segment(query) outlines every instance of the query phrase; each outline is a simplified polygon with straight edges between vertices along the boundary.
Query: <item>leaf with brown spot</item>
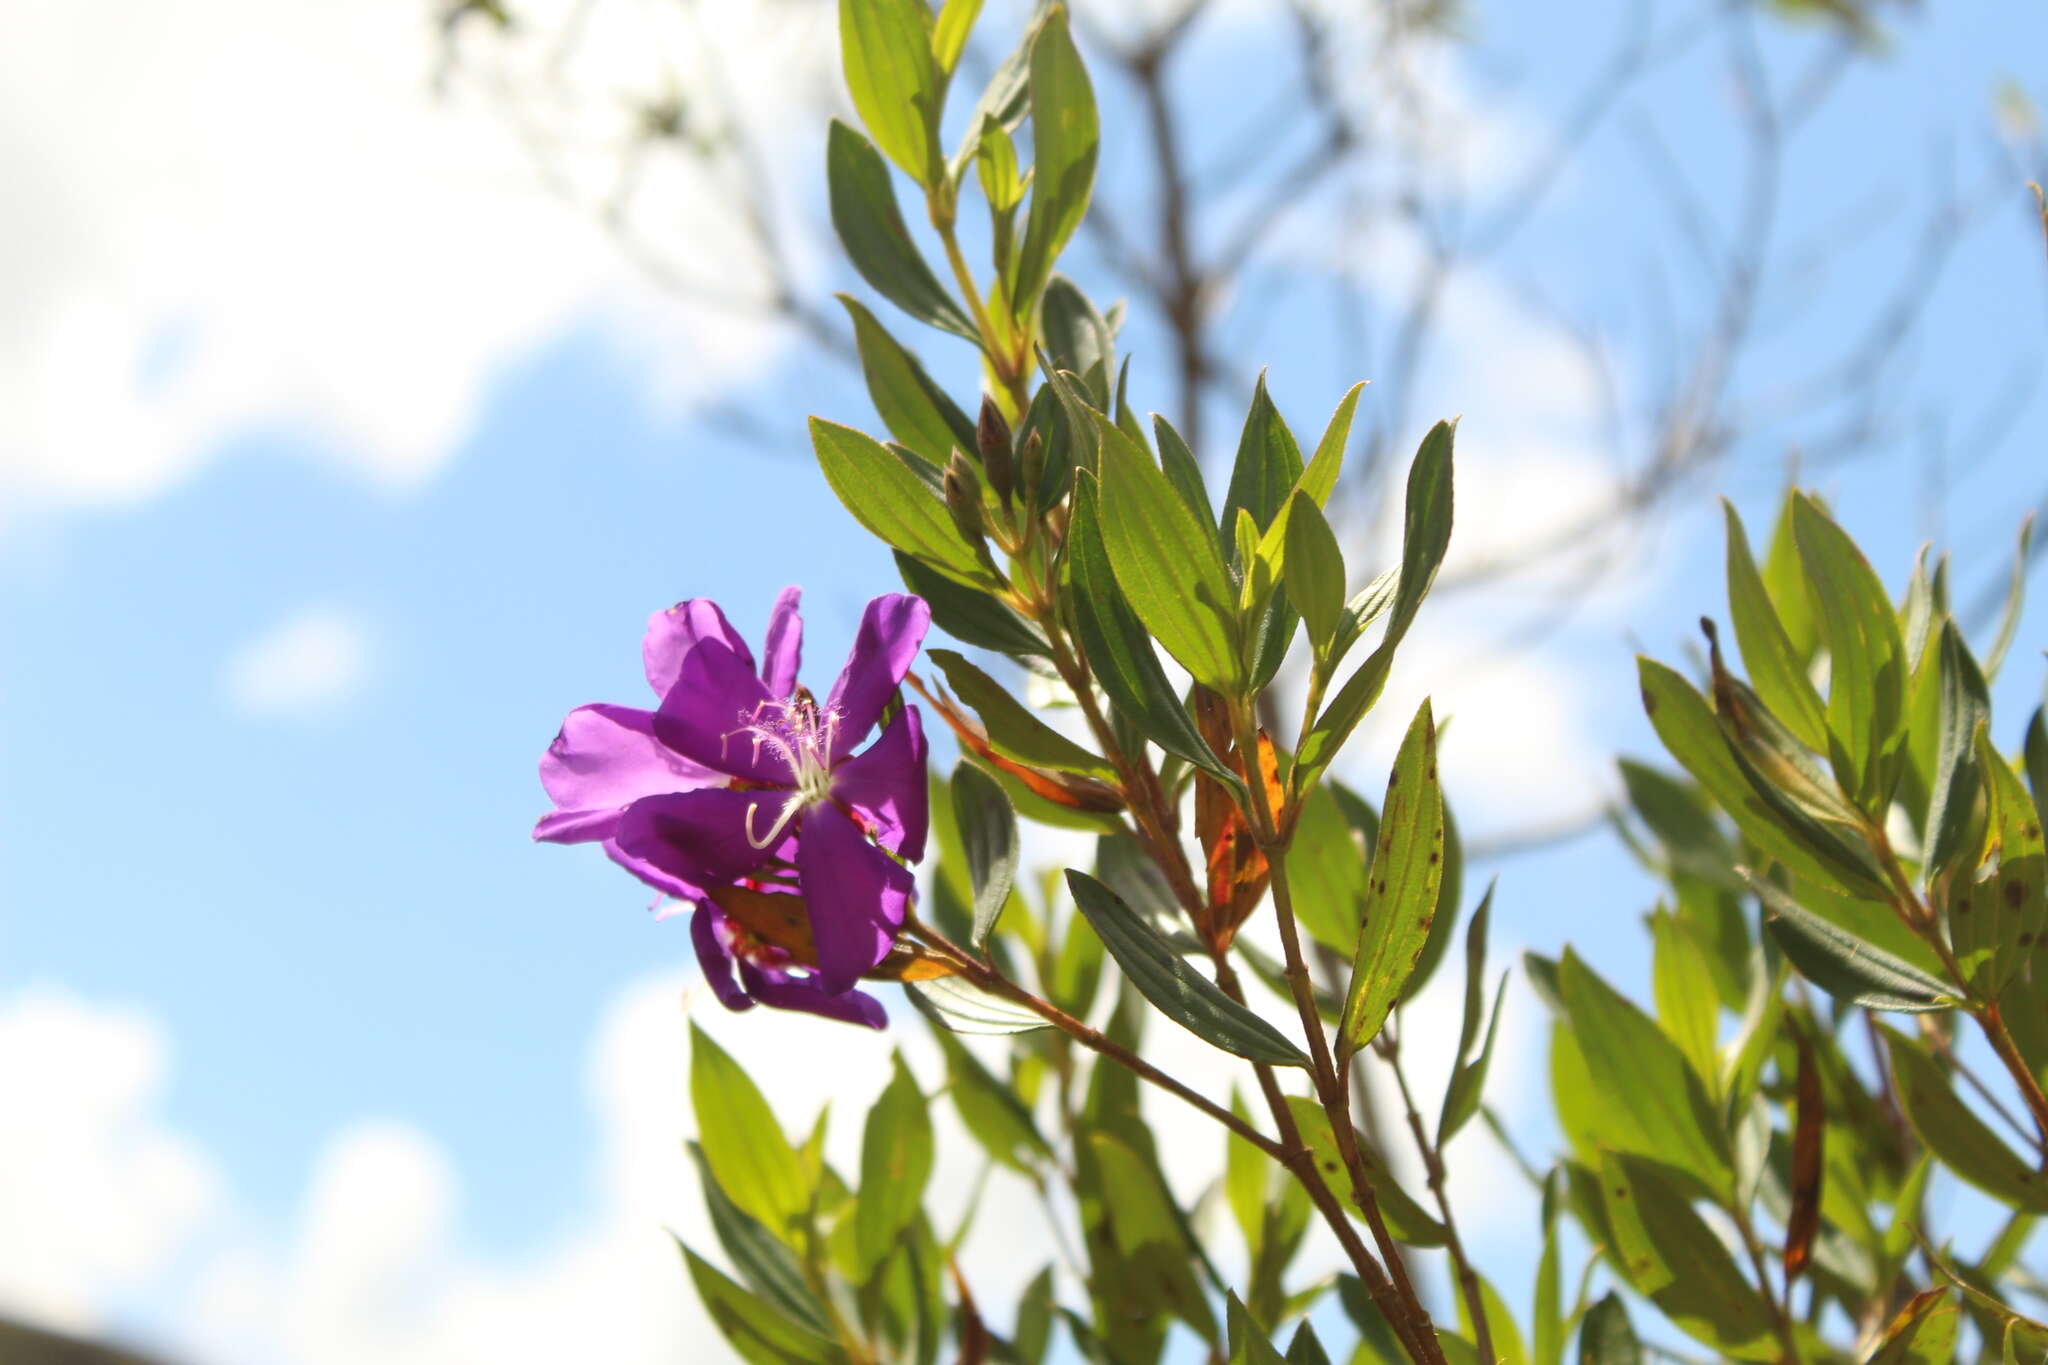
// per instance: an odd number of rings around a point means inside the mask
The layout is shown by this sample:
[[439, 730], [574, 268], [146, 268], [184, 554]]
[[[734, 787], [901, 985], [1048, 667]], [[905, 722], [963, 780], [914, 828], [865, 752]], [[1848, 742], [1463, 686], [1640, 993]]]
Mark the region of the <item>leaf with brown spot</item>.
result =
[[1811, 1046], [1802, 1032], [1792, 1030], [1798, 1050], [1794, 1132], [1791, 1163], [1791, 1207], [1786, 1224], [1783, 1265], [1788, 1289], [1809, 1264], [1820, 1217], [1824, 1171], [1825, 1108], [1820, 1077]]
[[1411, 977], [1426, 943], [1441, 887], [1445, 825], [1443, 801], [1436, 777], [1436, 737], [1431, 705], [1425, 700], [1408, 729], [1391, 771], [1381, 814], [1380, 844], [1373, 862], [1340, 1032], [1339, 1056], [1347, 1058], [1362, 1048], [1379, 1032]]

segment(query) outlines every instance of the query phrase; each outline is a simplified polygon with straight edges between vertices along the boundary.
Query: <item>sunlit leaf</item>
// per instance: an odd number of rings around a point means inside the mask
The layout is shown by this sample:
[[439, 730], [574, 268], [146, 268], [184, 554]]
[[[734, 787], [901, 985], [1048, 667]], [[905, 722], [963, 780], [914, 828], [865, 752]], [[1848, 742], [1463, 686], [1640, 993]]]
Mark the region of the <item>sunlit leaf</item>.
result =
[[1375, 851], [1340, 1033], [1340, 1054], [1349, 1055], [1364, 1047], [1379, 1031], [1413, 973], [1435, 915], [1443, 870], [1444, 814], [1437, 774], [1435, 726], [1430, 705], [1426, 700], [1415, 716], [1394, 762], [1381, 812], [1379, 844]]

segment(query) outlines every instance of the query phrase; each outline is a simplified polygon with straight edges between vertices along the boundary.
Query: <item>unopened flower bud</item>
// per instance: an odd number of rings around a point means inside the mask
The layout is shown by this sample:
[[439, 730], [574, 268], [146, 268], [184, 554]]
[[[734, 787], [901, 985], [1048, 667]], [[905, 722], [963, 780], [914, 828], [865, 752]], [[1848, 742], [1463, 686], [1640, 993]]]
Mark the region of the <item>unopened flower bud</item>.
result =
[[1034, 504], [1043, 479], [1045, 459], [1044, 444], [1038, 431], [1032, 431], [1025, 440], [1018, 463], [1022, 491], [1028, 507]]
[[984, 395], [976, 427], [977, 444], [990, 487], [1006, 508], [1010, 503], [1014, 482], [1011, 430], [992, 397]]
[[955, 524], [969, 544], [979, 547], [983, 544], [985, 533], [980, 483], [971, 466], [960, 452], [955, 451], [944, 473], [943, 485], [945, 502]]

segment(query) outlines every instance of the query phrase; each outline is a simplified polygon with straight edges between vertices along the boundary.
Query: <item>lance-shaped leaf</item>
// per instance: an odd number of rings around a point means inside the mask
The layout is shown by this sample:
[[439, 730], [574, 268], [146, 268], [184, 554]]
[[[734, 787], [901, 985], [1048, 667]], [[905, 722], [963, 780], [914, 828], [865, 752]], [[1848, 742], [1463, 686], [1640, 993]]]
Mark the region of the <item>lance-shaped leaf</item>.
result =
[[964, 759], [956, 768], [951, 783], [952, 803], [974, 894], [972, 945], [983, 947], [1010, 897], [1019, 855], [1017, 824], [1014, 809], [997, 781]]
[[1624, 1302], [1617, 1293], [1611, 1291], [1587, 1310], [1581, 1325], [1576, 1359], [1577, 1365], [1644, 1365], [1642, 1348], [1629, 1321]]
[[1996, 998], [2033, 953], [2038, 940], [2048, 935], [2048, 852], [2038, 814], [2016, 772], [1999, 755], [1980, 725], [1976, 733], [1975, 767], [1983, 776], [1989, 834], [1986, 863], [1995, 855], [1997, 869], [1988, 876], [1961, 873], [1948, 892], [1948, 919], [1953, 949], [1970, 982], [1986, 996]]
[[1226, 530], [1236, 523], [1238, 510], [1249, 511], [1257, 528], [1263, 532], [1279, 514], [1305, 470], [1297, 442], [1272, 403], [1262, 371], [1243, 427], [1220, 522]]
[[842, 1348], [832, 1339], [814, 1332], [763, 1299], [754, 1296], [694, 1253], [687, 1245], [677, 1241], [697, 1295], [715, 1325], [740, 1356], [752, 1365], [838, 1365], [844, 1358]]
[[1606, 1139], [1616, 1148], [1652, 1157], [1692, 1174], [1712, 1189], [1725, 1189], [1731, 1172], [1723, 1130], [1700, 1077], [1675, 1043], [1634, 1003], [1613, 989], [1568, 948], [1558, 967], [1558, 988], [1574, 1042], [1594, 1088], [1610, 1111], [1627, 1114], [1629, 1125], [1613, 1124]]
[[976, 1035], [1007, 1035], [1052, 1027], [1042, 1016], [1014, 1002], [980, 989], [961, 977], [956, 976], [906, 984], [906, 993], [915, 1007], [948, 1032]]
[[1319, 1339], [1311, 1322], [1303, 1318], [1291, 1339], [1285, 1357], [1285, 1365], [1332, 1365], [1331, 1359]]
[[1308, 1067], [1310, 1059], [1271, 1024], [1225, 994], [1178, 955], [1169, 942], [1102, 883], [1078, 870], [1069, 869], [1066, 875], [1075, 902], [1133, 985], [1160, 1011], [1208, 1043], [1248, 1059], [1279, 1065]]
[[1270, 1342], [1263, 1327], [1253, 1319], [1234, 1291], [1227, 1291], [1227, 1323], [1228, 1365], [1288, 1365], [1288, 1361]]
[[701, 1188], [712, 1227], [730, 1263], [751, 1290], [796, 1322], [817, 1334], [829, 1335], [830, 1325], [824, 1308], [807, 1283], [795, 1254], [758, 1222], [732, 1203], [711, 1171], [700, 1144], [691, 1141], [687, 1146], [698, 1168]]
[[1065, 275], [1054, 274], [1046, 285], [1041, 303], [1040, 336], [1054, 375], [1069, 375], [1079, 382], [1079, 397], [1096, 409], [1107, 411], [1110, 405], [1110, 372], [1115, 360], [1110, 326], [1086, 295]]
[[1355, 952], [1367, 881], [1369, 851], [1377, 837], [1377, 830], [1363, 831], [1348, 820], [1334, 783], [1316, 786], [1301, 803], [1286, 863], [1299, 924], [1317, 942], [1337, 953]]
[[838, 296], [854, 324], [856, 344], [869, 394], [883, 423], [899, 442], [934, 464], [943, 468], [955, 448], [972, 454], [976, 448], [974, 424], [928, 375], [916, 357], [897, 342], [861, 303], [847, 295]]
[[1803, 877], [1846, 894], [1885, 893], [1885, 887], [1838, 848], [1839, 838], [1817, 844], [1816, 823], [1781, 798], [1775, 802], [1766, 795], [1771, 785], [1745, 761], [1739, 748], [1729, 740], [1708, 703], [1687, 680], [1661, 663], [1639, 656], [1639, 679], [1644, 709], [1668, 751], [1762, 850]]
[[983, 671], [954, 651], [933, 648], [926, 652], [945, 674], [954, 693], [977, 713], [996, 752], [1020, 762], [1114, 782], [1116, 771], [1104, 758], [1094, 754], [1040, 720]]
[[[1404, 1244], [1417, 1247], [1442, 1246], [1447, 1241], [1447, 1230], [1404, 1191], [1383, 1160], [1361, 1133], [1353, 1135], [1367, 1179], [1390, 1230]], [[1302, 1138], [1329, 1186], [1339, 1192], [1355, 1188], [1342, 1156], [1329, 1118], [1318, 1102], [1294, 1095], [1287, 1100]], [[1347, 1210], [1356, 1218], [1363, 1218], [1355, 1198], [1347, 1202]]]
[[1204, 741], [1159, 660], [1150, 638], [1119, 590], [1101, 535], [1097, 493], [1093, 481], [1085, 477], [1077, 481], [1067, 545], [1067, 566], [1074, 590], [1076, 629], [1097, 680], [1119, 716], [1168, 753], [1188, 761], [1237, 792], [1244, 791], [1239, 777]]
[[1051, 1159], [1052, 1152], [1013, 1086], [998, 1079], [948, 1031], [935, 1034], [946, 1057], [949, 1078], [948, 1092], [963, 1125], [993, 1160], [1028, 1175], [1034, 1170], [1028, 1158]]
[[1953, 1360], [1960, 1321], [1960, 1306], [1945, 1289], [1930, 1289], [1914, 1295], [1889, 1322], [1866, 1365], [1944, 1365]]
[[1745, 1360], [1777, 1360], [1778, 1356], [1769, 1306], [1742, 1274], [1726, 1246], [1664, 1173], [1641, 1159], [1610, 1153], [1602, 1159], [1600, 1174], [1617, 1267], [1634, 1289], [1650, 1298], [1679, 1328], [1715, 1349]]
[[1884, 1027], [1898, 1101], [1915, 1132], [1940, 1161], [1961, 1178], [2015, 1208], [2048, 1213], [2048, 1180], [2002, 1141], [1957, 1096], [1938, 1064], [1915, 1041]]
[[940, 165], [936, 139], [941, 78], [933, 53], [932, 16], [923, 0], [840, 0], [839, 24], [844, 75], [854, 106], [882, 151], [922, 186], [934, 185]]
[[829, 485], [856, 520], [877, 537], [947, 577], [973, 588], [1000, 588], [1004, 585], [982, 562], [962, 536], [945, 507], [913, 472], [885, 447], [859, 431], [814, 417], [809, 421], [813, 447]]
[[2048, 707], [2037, 707], [2031, 718], [2024, 738], [2023, 761], [2037, 816], [2044, 826], [2048, 826]]
[[1881, 795], [1876, 780], [1901, 720], [1904, 701], [1904, 648], [1896, 615], [1881, 581], [1849, 536], [1808, 498], [1796, 496], [1793, 505], [1793, 534], [1830, 659], [1830, 686], [1826, 720], [1832, 740], [1830, 754], [1843, 787], [1869, 808]]
[[1348, 390], [1337, 406], [1296, 486], [1311, 497], [1320, 508], [1326, 505], [1338, 479], [1348, 442], [1355, 411], [1366, 384], [1361, 380]]
[[1986, 681], [1952, 620], [1943, 621], [1938, 656], [1938, 737], [1932, 785], [1925, 825], [1926, 855], [1924, 880], [1931, 882], [1939, 872], [1951, 868], [1965, 852], [1963, 847], [1980, 788], [1976, 740], [1989, 720], [1989, 699]]
[[1954, 1007], [1960, 1000], [1953, 986], [1837, 924], [1804, 908], [1769, 880], [1750, 875], [1749, 881], [1768, 911], [1767, 928], [1798, 971], [1837, 999], [1878, 1011], [1906, 1013], [1931, 1012]]
[[2033, 529], [2033, 513], [2029, 512], [2022, 521], [2007, 598], [1992, 645], [1986, 655], [1984, 669], [1986, 677], [1995, 679], [2017, 630], [2024, 605], [2026, 578], [2031, 561], [2030, 548]]
[[837, 235], [856, 269], [869, 285], [914, 318], [979, 344], [979, 333], [971, 319], [944, 289], [916, 247], [899, 208], [886, 162], [867, 139], [842, 121], [832, 121], [828, 137], [827, 167], [831, 218]]
[[1283, 574], [1288, 598], [1301, 615], [1318, 658], [1323, 660], [1343, 623], [1345, 578], [1344, 558], [1333, 531], [1311, 497], [1305, 492], [1295, 492], [1286, 515], [1286, 540]]
[[[1199, 462], [1178, 431], [1162, 416], [1155, 413], [1153, 417], [1154, 434], [1164, 472], [1196, 520], [1213, 531], [1217, 524]], [[1219, 537], [1216, 544], [1221, 554], [1221, 542]]]
[[783, 1240], [792, 1242], [809, 1203], [810, 1192], [796, 1155], [760, 1091], [744, 1069], [694, 1023], [691, 1029], [690, 1095], [694, 1113], [718, 1116], [718, 1123], [706, 1126], [699, 1141], [715, 1179], [735, 1205]]
[[[1509, 976], [1504, 972], [1496, 991], [1489, 1023], [1485, 1015], [1486, 945], [1493, 889], [1490, 885], [1467, 928], [1465, 997], [1456, 1060], [1439, 1117], [1437, 1142], [1440, 1149], [1478, 1111], [1498, 1032]], [[1475, 1044], [1479, 1049], [1476, 1059], [1471, 1055]]]
[[898, 1236], [916, 1220], [934, 1161], [934, 1142], [927, 1101], [898, 1054], [891, 1079], [869, 1113], [863, 1136], [860, 1191], [855, 1206], [855, 1235], [861, 1269], [858, 1276], [864, 1282], [896, 1247]]
[[1744, 527], [1732, 504], [1723, 498], [1726, 527], [1726, 572], [1731, 615], [1740, 649], [1757, 692], [1805, 746], [1824, 753], [1828, 747], [1824, 705], [1806, 672], [1803, 658], [1793, 649], [1752, 556]]
[[1020, 312], [1029, 312], [1050, 275], [1052, 265], [1084, 217], [1092, 192], [1099, 146], [1099, 127], [1093, 91], [1080, 57], [1073, 43], [1065, 10], [1057, 7], [1046, 16], [1032, 44], [1029, 73], [1029, 95], [1034, 153], [1031, 201], [1009, 296]]
[[1381, 811], [1379, 842], [1374, 854], [1340, 1031], [1339, 1054], [1348, 1057], [1369, 1043], [1382, 1027], [1418, 962], [1436, 912], [1443, 867], [1445, 826], [1442, 797], [1437, 777], [1435, 728], [1430, 704], [1424, 700], [1396, 756]]
[[1391, 611], [1381, 643], [1326, 706], [1302, 748], [1298, 764], [1309, 781], [1326, 768], [1383, 691], [1395, 653], [1430, 588], [1448, 548], [1453, 512], [1453, 466], [1454, 422], [1438, 422], [1426, 436], [1410, 468], [1406, 488], [1402, 564]]
[[1196, 680], [1225, 696], [1234, 695], [1242, 675], [1233, 592], [1212, 536], [1195, 519], [1163, 473], [1123, 433], [1099, 415], [1094, 415], [1101, 439], [1100, 534], [1120, 589], [1147, 629]]
[[899, 550], [891, 550], [906, 588], [929, 604], [935, 626], [965, 644], [1015, 657], [1030, 655], [1050, 657], [1050, 647], [1041, 632], [1006, 603], [984, 591], [962, 585]]

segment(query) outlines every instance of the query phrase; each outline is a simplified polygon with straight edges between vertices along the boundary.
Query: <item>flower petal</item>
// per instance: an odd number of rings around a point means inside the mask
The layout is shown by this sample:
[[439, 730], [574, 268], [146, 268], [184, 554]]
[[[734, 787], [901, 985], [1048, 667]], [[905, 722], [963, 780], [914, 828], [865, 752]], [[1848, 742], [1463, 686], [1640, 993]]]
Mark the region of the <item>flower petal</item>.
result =
[[833, 795], [853, 808], [856, 814], [874, 826], [880, 844], [914, 863], [923, 858], [928, 826], [929, 787], [926, 766], [928, 745], [923, 734], [920, 715], [915, 707], [905, 706], [870, 747], [834, 768]]
[[770, 615], [765, 639], [761, 674], [762, 680], [771, 696], [780, 699], [788, 697], [794, 689], [800, 668], [803, 625], [799, 610], [802, 589], [793, 586], [782, 590]]
[[685, 655], [701, 640], [719, 640], [743, 661], [751, 674], [755, 663], [746, 643], [732, 627], [717, 604], [708, 599], [690, 599], [650, 616], [643, 642], [643, 660], [647, 678], [657, 697], [665, 697], [676, 681]]
[[887, 955], [903, 922], [914, 882], [910, 872], [872, 844], [840, 808], [827, 802], [809, 809], [804, 816], [796, 858], [803, 890], [809, 909], [821, 980], [827, 993], [840, 994]]
[[[615, 834], [604, 841], [603, 847], [606, 854], [612, 861], [664, 896], [680, 902], [694, 901], [703, 897], [706, 889], [695, 882], [672, 875], [645, 859], [628, 853], [621, 848]], [[676, 910], [657, 911], [657, 919], [664, 918]]]
[[774, 1008], [806, 1012], [879, 1030], [886, 1027], [886, 1015], [880, 1002], [863, 992], [851, 990], [835, 995], [827, 994], [817, 977], [796, 978], [774, 969], [762, 969], [742, 960], [738, 969], [748, 992], [757, 1000]]
[[890, 594], [873, 599], [867, 606], [848, 660], [829, 697], [827, 709], [836, 719], [831, 758], [835, 763], [857, 747], [878, 719], [882, 710], [902, 682], [930, 625], [930, 609], [921, 598], [903, 594]]
[[734, 976], [734, 957], [720, 938], [719, 911], [708, 905], [698, 907], [691, 924], [691, 937], [702, 972], [713, 993], [728, 1010], [738, 1011], [750, 1008], [755, 1002]]
[[684, 657], [678, 675], [655, 714], [652, 728], [661, 741], [687, 758], [714, 770], [756, 782], [788, 787], [794, 780], [788, 759], [773, 748], [757, 744], [743, 729], [752, 719], [774, 710], [777, 704], [754, 673], [750, 656], [741, 656], [715, 640], [703, 640]]
[[533, 837], [548, 841], [570, 843], [611, 837], [620, 809], [644, 796], [723, 783], [723, 776], [670, 750], [654, 736], [652, 711], [595, 703], [570, 712], [539, 765], [540, 782], [559, 809], [540, 821]]
[[633, 804], [622, 815], [616, 840], [623, 853], [683, 882], [698, 887], [731, 883], [770, 859], [770, 851], [754, 845], [747, 830], [751, 812], [757, 828], [765, 834], [778, 793], [715, 789], [651, 796]]

